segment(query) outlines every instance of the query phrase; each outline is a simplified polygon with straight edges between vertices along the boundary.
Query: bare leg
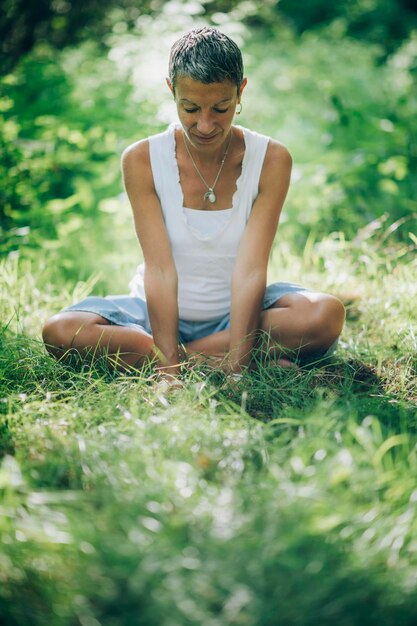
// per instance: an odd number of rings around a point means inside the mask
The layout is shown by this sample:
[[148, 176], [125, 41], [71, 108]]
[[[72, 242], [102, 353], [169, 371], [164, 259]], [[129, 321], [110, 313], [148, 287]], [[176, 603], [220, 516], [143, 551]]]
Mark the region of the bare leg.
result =
[[[261, 313], [260, 328], [263, 332], [260, 345], [279, 364], [285, 367], [292, 363], [281, 356], [287, 350], [296, 351], [301, 357], [325, 351], [334, 342], [341, 332], [344, 321], [344, 307], [338, 299], [328, 295], [308, 292], [302, 292], [285, 295], [271, 307]], [[154, 356], [152, 336], [139, 328], [127, 327], [114, 325], [95, 313], [75, 312], [60, 312], [47, 321], [43, 330], [43, 337], [48, 351], [56, 358], [61, 358], [71, 350], [75, 350], [83, 356], [105, 355], [116, 368], [123, 371], [138, 367]], [[228, 329], [191, 342], [186, 345], [187, 354], [196, 358], [200, 357], [215, 367], [220, 366], [229, 348], [230, 334]]]
[[344, 306], [336, 297], [326, 294], [311, 292], [296, 292], [284, 296], [271, 307], [261, 313], [261, 330], [265, 332], [271, 353], [277, 348], [294, 351], [301, 357], [305, 357], [318, 354], [323, 354], [338, 338], [343, 328], [345, 316]]
[[99, 315], [87, 312], [68, 312], [59, 313], [48, 320], [43, 328], [43, 338], [48, 352], [56, 358], [62, 358], [73, 349], [83, 356], [93, 356], [104, 355], [108, 357], [111, 364], [118, 369], [124, 371], [140, 366], [148, 359], [154, 357], [152, 336], [138, 328], [113, 325]]
[[[274, 359], [282, 366], [288, 366], [289, 360], [281, 357], [283, 353], [290, 351], [295, 352], [297, 356], [304, 357], [322, 353], [331, 346], [338, 337], [343, 327], [344, 319], [344, 308], [342, 303], [335, 297], [325, 294], [306, 292], [297, 292], [282, 297], [270, 308], [261, 313], [260, 331], [264, 331], [260, 338], [260, 347], [267, 351], [270, 357]], [[230, 331], [225, 330], [191, 342], [186, 345], [188, 355], [207, 357], [214, 363], [220, 364], [229, 348]]]

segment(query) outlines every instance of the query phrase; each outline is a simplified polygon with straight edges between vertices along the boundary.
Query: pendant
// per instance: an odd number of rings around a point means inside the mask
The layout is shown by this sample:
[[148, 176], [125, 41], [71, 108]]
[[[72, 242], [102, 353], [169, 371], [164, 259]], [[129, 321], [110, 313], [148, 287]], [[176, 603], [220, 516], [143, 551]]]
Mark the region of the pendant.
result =
[[204, 195], [204, 199], [207, 200], [209, 200], [210, 203], [214, 203], [216, 201], [216, 197], [214, 191], [211, 189], [209, 189]]

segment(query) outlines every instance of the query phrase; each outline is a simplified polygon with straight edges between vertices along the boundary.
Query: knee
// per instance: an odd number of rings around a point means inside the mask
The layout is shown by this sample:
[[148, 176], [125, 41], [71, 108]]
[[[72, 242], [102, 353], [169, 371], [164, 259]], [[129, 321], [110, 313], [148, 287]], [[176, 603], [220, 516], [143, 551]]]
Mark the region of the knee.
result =
[[49, 352], [54, 352], [57, 350], [66, 350], [70, 349], [76, 331], [74, 329], [74, 320], [60, 313], [58, 313], [47, 320], [42, 330], [42, 337], [46, 347]]
[[343, 304], [336, 296], [326, 295], [313, 305], [313, 310], [311, 319], [312, 329], [317, 341], [323, 348], [327, 348], [331, 346], [341, 334], [344, 325], [345, 317], [345, 309]]

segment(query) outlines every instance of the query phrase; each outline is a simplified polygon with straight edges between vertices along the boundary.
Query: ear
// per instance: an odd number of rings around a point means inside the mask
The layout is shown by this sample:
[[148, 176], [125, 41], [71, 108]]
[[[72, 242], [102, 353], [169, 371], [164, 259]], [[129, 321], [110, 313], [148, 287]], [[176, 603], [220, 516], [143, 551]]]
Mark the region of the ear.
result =
[[247, 79], [246, 76], [243, 80], [239, 90], [238, 96], [238, 100], [239, 102], [242, 95], [243, 91], [247, 84]]
[[175, 91], [171, 82], [168, 77], [167, 79], [166, 77], [166, 83], [168, 86], [174, 98], [175, 98]]

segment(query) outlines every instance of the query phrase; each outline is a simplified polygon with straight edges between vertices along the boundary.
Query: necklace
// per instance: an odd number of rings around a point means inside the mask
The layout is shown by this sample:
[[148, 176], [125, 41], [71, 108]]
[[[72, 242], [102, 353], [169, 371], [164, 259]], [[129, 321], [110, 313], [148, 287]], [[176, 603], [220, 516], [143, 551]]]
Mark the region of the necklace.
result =
[[224, 165], [227, 156], [231, 141], [232, 136], [232, 132], [230, 130], [230, 135], [227, 147], [222, 159], [217, 175], [211, 187], [206, 181], [199, 170], [194, 160], [187, 144], [186, 137], [185, 133], [183, 134], [185, 147], [193, 165], [197, 173], [207, 188], [209, 190], [204, 194], [203, 198], [213, 204], [216, 200], [216, 196], [214, 190]]

